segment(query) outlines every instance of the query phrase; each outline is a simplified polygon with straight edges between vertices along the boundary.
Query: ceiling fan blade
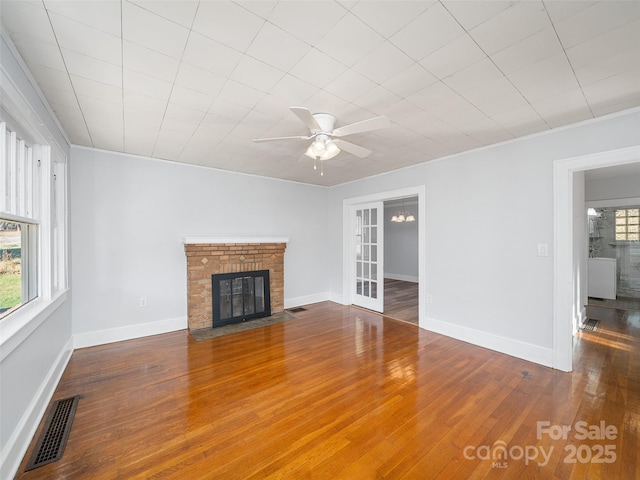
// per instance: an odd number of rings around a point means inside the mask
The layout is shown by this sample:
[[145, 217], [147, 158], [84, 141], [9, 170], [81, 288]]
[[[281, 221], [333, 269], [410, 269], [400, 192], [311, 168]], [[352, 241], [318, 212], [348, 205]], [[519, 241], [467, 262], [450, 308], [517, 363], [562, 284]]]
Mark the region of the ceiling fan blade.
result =
[[350, 153], [360, 158], [364, 158], [368, 156], [373, 152], [365, 148], [347, 141], [339, 139], [335, 139], [334, 142], [340, 149]]
[[332, 132], [332, 136], [343, 136], [355, 134], [388, 127], [390, 126], [390, 122], [386, 116], [381, 116], [369, 119], [343, 126], [336, 129]]
[[313, 116], [310, 110], [304, 107], [289, 107], [292, 112], [307, 126], [312, 133], [320, 132], [322, 129], [316, 120]]
[[309, 140], [315, 137], [312, 135], [310, 136], [289, 136], [279, 137], [263, 138], [253, 139], [253, 142], [267, 142], [272, 141], [293, 140]]

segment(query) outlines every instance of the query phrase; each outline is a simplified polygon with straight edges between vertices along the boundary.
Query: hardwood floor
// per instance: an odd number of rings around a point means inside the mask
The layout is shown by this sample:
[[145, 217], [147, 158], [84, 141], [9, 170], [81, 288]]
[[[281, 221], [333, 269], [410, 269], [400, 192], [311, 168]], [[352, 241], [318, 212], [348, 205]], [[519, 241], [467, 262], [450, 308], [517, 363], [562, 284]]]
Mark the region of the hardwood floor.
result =
[[[525, 478], [548, 479], [634, 479], [640, 476], [638, 430], [640, 422], [640, 316], [608, 309], [590, 310], [589, 315], [601, 319], [596, 331], [579, 333], [575, 341], [575, 372], [564, 373], [435, 334], [361, 309], [326, 302], [310, 305], [292, 321], [196, 343], [185, 331], [83, 349], [74, 352], [53, 399], [82, 395], [63, 459], [30, 472], [22, 473], [32, 445], [17, 477], [22, 480], [35, 479], [409, 479]], [[608, 429], [610, 439], [579, 439], [580, 423]], [[565, 426], [571, 427], [566, 439], [550, 437]], [[549, 428], [538, 434], [541, 425]]]
[[418, 283], [385, 278], [384, 283], [384, 315], [392, 318], [401, 320], [418, 325], [419, 314], [418, 313]]

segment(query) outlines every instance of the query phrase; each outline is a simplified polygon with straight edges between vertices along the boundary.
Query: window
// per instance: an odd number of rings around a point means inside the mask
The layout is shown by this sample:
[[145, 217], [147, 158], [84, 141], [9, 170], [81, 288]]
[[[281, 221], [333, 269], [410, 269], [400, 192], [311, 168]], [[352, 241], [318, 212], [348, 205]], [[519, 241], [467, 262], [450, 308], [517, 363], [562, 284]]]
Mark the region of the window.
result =
[[640, 208], [635, 208], [633, 209], [619, 209], [615, 211], [615, 237], [616, 241], [640, 241]]
[[7, 120], [0, 119], [0, 320], [12, 314], [22, 306], [39, 297], [49, 300], [58, 292], [67, 288], [66, 268], [66, 158], [57, 148], [44, 145], [30, 139], [26, 129], [20, 131], [6, 114]]

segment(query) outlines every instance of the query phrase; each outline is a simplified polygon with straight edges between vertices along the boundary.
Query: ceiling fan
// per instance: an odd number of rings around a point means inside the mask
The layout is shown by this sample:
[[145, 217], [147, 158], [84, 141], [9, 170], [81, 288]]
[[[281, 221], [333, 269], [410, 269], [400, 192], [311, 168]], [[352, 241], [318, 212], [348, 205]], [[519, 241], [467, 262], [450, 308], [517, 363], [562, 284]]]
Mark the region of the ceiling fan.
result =
[[315, 160], [314, 168], [316, 168], [318, 160], [322, 161], [334, 158], [342, 149], [360, 158], [366, 158], [372, 151], [344, 140], [340, 137], [366, 132], [390, 126], [390, 122], [386, 116], [380, 116], [343, 126], [335, 129], [336, 116], [326, 113], [312, 113], [309, 109], [302, 107], [289, 107], [292, 112], [306, 125], [310, 132], [308, 136], [290, 136], [253, 139], [254, 142], [293, 140], [313, 140], [306, 150], [305, 155]]

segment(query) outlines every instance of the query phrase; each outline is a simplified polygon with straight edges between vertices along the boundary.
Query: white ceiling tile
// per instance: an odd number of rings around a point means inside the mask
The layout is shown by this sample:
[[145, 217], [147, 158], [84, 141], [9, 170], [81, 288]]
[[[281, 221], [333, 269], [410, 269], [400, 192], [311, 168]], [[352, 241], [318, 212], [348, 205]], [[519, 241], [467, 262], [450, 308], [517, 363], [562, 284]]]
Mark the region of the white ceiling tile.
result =
[[86, 2], [74, 0], [45, 0], [44, 2], [47, 9], [61, 15], [80, 23], [118, 37], [121, 35], [121, 23], [122, 19], [121, 8], [121, 3], [108, 0], [94, 0]]
[[57, 44], [56, 39], [47, 13], [40, 2], [11, 1], [3, 0], [0, 4], [0, 11], [2, 15], [2, 25], [12, 34], [19, 34], [52, 44]]
[[589, 8], [601, 0], [582, 0], [580, 1], [559, 1], [545, 2], [545, 7], [549, 15], [554, 23], [559, 22], [578, 13], [583, 10]]
[[[207, 113], [201, 110], [170, 102], [167, 106], [163, 124], [163, 128], [166, 127], [176, 131], [192, 131], [196, 129], [191, 126], [196, 126], [200, 124]], [[176, 125], [168, 126], [168, 120], [176, 121]]]
[[[574, 69], [579, 69], [594, 63], [598, 63], [614, 55], [629, 51], [637, 50], [640, 46], [640, 20], [636, 20], [579, 44], [571, 48], [567, 49], [567, 55]], [[635, 63], [640, 63], [640, 57], [635, 57]]]
[[523, 97], [521, 93], [512, 87], [501, 94], [493, 96], [492, 94], [490, 99], [483, 102], [473, 102], [476, 106], [488, 116], [493, 116], [515, 108], [523, 107], [529, 105], [528, 101]]
[[62, 53], [67, 69], [70, 74], [109, 84], [118, 87], [122, 87], [122, 67], [74, 52], [63, 49]]
[[182, 62], [179, 67], [178, 73], [174, 84], [187, 88], [209, 95], [216, 96], [220, 91], [226, 82], [226, 78], [190, 64]]
[[330, 29], [324, 37], [315, 45], [318, 49], [342, 63], [348, 66], [353, 66], [359, 59], [368, 54], [384, 41], [384, 38], [352, 14], [347, 13], [334, 27]]
[[175, 80], [179, 64], [179, 60], [130, 42], [124, 41], [122, 46], [123, 54], [123, 66], [128, 69], [168, 82], [172, 82]]
[[638, 71], [640, 71], [640, 45], [632, 50], [627, 50], [598, 60], [575, 70], [576, 76], [581, 85], [585, 86], [612, 77], [622, 74], [631, 75], [638, 79]]
[[332, 113], [338, 117], [337, 122], [339, 123], [341, 120], [339, 113], [350, 105], [348, 102], [326, 91], [321, 90], [306, 101], [304, 106], [313, 112], [319, 112]]
[[512, 139], [513, 135], [506, 131], [491, 119], [486, 117], [479, 120], [465, 125], [462, 132], [484, 145], [486, 145], [506, 141]]
[[312, 47], [307, 53], [289, 72], [289, 74], [313, 85], [322, 88], [334, 80], [348, 69], [347, 67], [327, 55]]
[[121, 104], [123, 95], [121, 87], [111, 85], [97, 81], [73, 75], [72, 74], [71, 79], [73, 83], [73, 87], [76, 94], [81, 97], [88, 97], [116, 104]]
[[264, 92], [270, 91], [284, 75], [283, 72], [258, 60], [252, 58], [244, 54], [230, 77], [238, 82]]
[[111, 102], [91, 97], [86, 97], [78, 95], [77, 97], [84, 116], [86, 118], [90, 128], [97, 123], [114, 128], [117, 127], [122, 128], [123, 109], [122, 102]]
[[528, 105], [506, 111], [491, 117], [496, 123], [515, 136], [519, 136], [544, 130], [550, 127], [541, 119], [539, 115], [531, 105]]
[[200, 2], [197, 0], [181, 0], [177, 1], [169, 0], [127, 0], [138, 6], [163, 17], [181, 25], [190, 28], [191, 27]]
[[72, 51], [116, 65], [122, 65], [122, 45], [120, 37], [87, 26], [62, 16], [55, 13], [50, 13], [51, 22], [56, 31], [56, 39], [61, 48]]
[[354, 65], [353, 69], [364, 75], [368, 78], [380, 84], [404, 71], [414, 63], [410, 58], [390, 42], [385, 41], [365, 57]]
[[204, 122], [210, 126], [214, 125], [208, 122], [222, 118], [226, 120], [229, 125], [229, 131], [235, 125], [227, 121], [237, 122], [241, 120], [251, 109], [239, 104], [235, 104], [220, 98], [217, 98], [211, 106], [208, 113], [214, 116], [210, 120], [208, 115], [205, 117]]
[[407, 97], [438, 81], [439, 80], [430, 73], [420, 64], [414, 63], [406, 69], [393, 77], [389, 79], [381, 84], [388, 90], [403, 98]]
[[424, 110], [436, 116], [443, 114], [451, 114], [469, 108], [471, 104], [448, 86], [442, 82], [437, 82], [408, 97], [407, 100], [415, 104]]
[[39, 85], [45, 94], [50, 90], [55, 90], [56, 92], [63, 91], [71, 93], [74, 91], [69, 76], [67, 72], [49, 68], [41, 65], [37, 65], [31, 68], [32, 73], [42, 79]]
[[124, 152], [135, 155], [140, 155], [150, 157], [153, 155], [153, 150], [156, 139], [156, 135], [150, 136], [152, 135], [145, 136], [136, 132], [129, 134], [125, 131], [124, 142]]
[[442, 79], [457, 72], [469, 65], [477, 62], [487, 57], [471, 37], [465, 34], [450, 42], [421, 60], [420, 64], [436, 77]]
[[213, 131], [218, 135], [225, 135], [232, 129], [235, 124], [228, 121], [228, 118], [227, 118], [210, 113], [208, 113], [203, 119], [198, 128], [206, 128]]
[[265, 23], [247, 50], [247, 54], [274, 67], [286, 72], [294, 66], [308, 51], [311, 47], [276, 26], [269, 23]]
[[397, 32], [400, 28], [409, 23], [433, 4], [433, 1], [406, 1], [400, 0], [394, 1], [391, 9], [388, 3], [377, 1], [362, 1], [357, 3], [351, 11], [355, 16], [387, 38]]
[[337, 3], [322, 1], [313, 0], [301, 2], [278, 2], [268, 16], [268, 20], [272, 23], [310, 45], [315, 45], [327, 32], [331, 28], [336, 24], [339, 19], [345, 15], [346, 10]]
[[543, 60], [552, 56], [562, 51], [562, 47], [553, 28], [546, 28], [493, 54], [491, 58], [500, 69], [507, 74]]
[[566, 92], [561, 95], [556, 96], [532, 103], [533, 107], [544, 120], [553, 128], [570, 123], [575, 123], [579, 121], [585, 120], [593, 117], [582, 90], [577, 88], [575, 91]]
[[290, 75], [285, 75], [273, 88], [270, 93], [277, 97], [282, 99], [287, 106], [303, 106], [307, 100], [318, 92], [320, 89], [304, 81]]
[[588, 8], [581, 11], [576, 14], [556, 23], [555, 28], [565, 49], [586, 41], [599, 35], [640, 18], [640, 2], [634, 1], [601, 1]]
[[198, 92], [175, 84], [171, 93], [170, 102], [179, 105], [184, 106], [203, 112], [207, 112], [210, 106], [216, 98], [210, 95]]
[[344, 99], [354, 98], [375, 88], [378, 85], [359, 73], [352, 69], [348, 69], [341, 75], [325, 87], [326, 91]]
[[502, 76], [494, 80], [485, 82], [485, 83], [478, 82], [475, 87], [461, 92], [460, 93], [466, 100], [476, 106], [486, 105], [496, 99], [507, 97], [517, 102], [517, 98], [509, 96], [512, 94], [521, 96], [520, 93], [506, 77]]
[[158, 15], [129, 2], [123, 2], [122, 27], [123, 31], [122, 36], [124, 40], [134, 43], [176, 59], [180, 59], [184, 51], [189, 32], [187, 28], [177, 24]]
[[275, 7], [278, 3], [278, 0], [242, 0], [242, 6], [246, 9], [259, 16], [262, 18], [267, 19]]
[[192, 134], [181, 131], [176, 131], [163, 127], [158, 136], [153, 152], [153, 156], [159, 158], [169, 160], [176, 160], [180, 155], [185, 146], [188, 142]]
[[124, 148], [124, 141], [121, 130], [116, 129], [112, 130], [104, 127], [105, 126], [98, 126], [92, 129], [90, 124], [91, 137], [95, 148], [114, 151], [122, 151]]
[[444, 6], [457, 20], [464, 28], [468, 31], [490, 19], [508, 8], [516, 2], [512, 1], [499, 0], [491, 1], [471, 1], [449, 0], [441, 0]]
[[489, 56], [509, 46], [550, 26], [550, 21], [541, 1], [531, 0], [517, 3], [502, 11], [485, 22], [470, 30], [470, 35]]
[[244, 8], [239, 3], [215, 1], [204, 1], [199, 4], [198, 11], [192, 29], [201, 34], [239, 51], [244, 52], [251, 43], [264, 23], [264, 19]]
[[472, 91], [476, 89], [479, 84], [483, 85], [498, 81], [504, 77], [503, 73], [498, 69], [492, 61], [485, 57], [485, 58], [443, 79], [443, 82], [449, 86], [453, 90], [463, 95], [468, 91]]
[[264, 113], [269, 114], [274, 121], [279, 120], [291, 114], [288, 106], [283, 103], [282, 99], [270, 94], [266, 94], [255, 106], [254, 109], [260, 112]]
[[182, 60], [185, 62], [223, 76], [227, 76], [231, 74], [242, 57], [241, 53], [233, 49], [214, 40], [205, 37], [195, 32], [191, 32], [187, 44]]
[[489, 118], [481, 111], [474, 106], [471, 107], [451, 114], [443, 114], [439, 115], [442, 120], [454, 127], [463, 131], [467, 125], [485, 121]]
[[242, 84], [233, 80], [229, 79], [218, 96], [219, 99], [228, 102], [243, 106], [251, 109], [267, 94], [248, 86]]
[[125, 106], [123, 113], [125, 132], [125, 138], [134, 134], [147, 137], [153, 137], [155, 143], [155, 138], [162, 125], [164, 114], [164, 110], [159, 114], [151, 114], [146, 110], [136, 109]]
[[30, 68], [33, 66], [38, 65], [61, 71], [67, 71], [61, 53], [57, 44], [48, 43], [35, 37], [17, 34], [12, 36], [14, 42], [20, 53], [24, 58]]
[[602, 115], [604, 110], [607, 110], [606, 104], [615, 105], [619, 108], [622, 104], [629, 108], [635, 103], [640, 102], [640, 93], [637, 88], [640, 83], [640, 71], [634, 70], [629, 73], [625, 72], [612, 77], [607, 78], [583, 87], [582, 89], [586, 98], [596, 115]]
[[451, 14], [443, 7], [441, 3], [436, 3], [404, 27], [391, 37], [391, 41], [399, 48], [416, 61], [418, 61], [459, 37], [465, 34], [464, 30]]
[[392, 104], [400, 101], [402, 99], [394, 93], [381, 86], [378, 86], [373, 89], [365, 92], [356, 99], [356, 104], [362, 108], [375, 113], [381, 114], [383, 110], [388, 108]]
[[518, 90], [531, 102], [550, 97], [565, 92], [573, 91], [579, 87], [577, 80], [573, 71], [565, 56], [564, 52], [562, 52], [542, 61], [507, 75]]
[[125, 90], [134, 93], [159, 99], [166, 103], [168, 101], [172, 87], [172, 83], [132, 70], [124, 68], [122, 72], [122, 76]]

